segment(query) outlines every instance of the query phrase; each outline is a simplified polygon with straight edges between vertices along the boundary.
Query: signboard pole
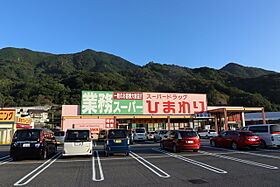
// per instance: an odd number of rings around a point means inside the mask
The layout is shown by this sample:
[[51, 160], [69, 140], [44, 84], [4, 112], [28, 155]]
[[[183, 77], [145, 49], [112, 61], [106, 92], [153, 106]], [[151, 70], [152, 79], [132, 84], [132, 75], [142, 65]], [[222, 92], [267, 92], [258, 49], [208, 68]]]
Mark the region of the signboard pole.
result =
[[265, 113], [264, 108], [262, 108], [262, 112], [263, 124], [266, 124], [266, 117]]
[[227, 111], [224, 107], [224, 130], [227, 130], [225, 131], [229, 130], [228, 127], [228, 120]]

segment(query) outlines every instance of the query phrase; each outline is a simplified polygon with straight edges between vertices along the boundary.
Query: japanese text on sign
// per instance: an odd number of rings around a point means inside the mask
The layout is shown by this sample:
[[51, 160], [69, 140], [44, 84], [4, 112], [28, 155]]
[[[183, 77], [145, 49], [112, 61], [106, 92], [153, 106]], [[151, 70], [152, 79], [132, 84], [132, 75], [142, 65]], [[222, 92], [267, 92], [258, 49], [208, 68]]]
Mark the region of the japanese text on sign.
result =
[[0, 110], [0, 123], [14, 123], [15, 121], [15, 110]]

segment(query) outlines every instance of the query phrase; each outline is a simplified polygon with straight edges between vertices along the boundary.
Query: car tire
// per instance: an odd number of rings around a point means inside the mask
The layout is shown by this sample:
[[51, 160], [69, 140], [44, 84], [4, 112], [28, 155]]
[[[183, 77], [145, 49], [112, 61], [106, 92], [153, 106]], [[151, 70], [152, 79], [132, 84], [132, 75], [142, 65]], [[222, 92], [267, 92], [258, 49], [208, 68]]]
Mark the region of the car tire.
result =
[[12, 157], [13, 161], [19, 161], [20, 159], [21, 158], [17, 156], [13, 156], [15, 157]]
[[267, 146], [264, 140], [261, 140], [260, 148], [265, 149]]
[[217, 147], [216, 142], [213, 140], [210, 141], [210, 146], [213, 147]]
[[106, 150], [105, 153], [105, 157], [109, 157], [109, 154]]
[[45, 160], [47, 157], [47, 150], [43, 149], [40, 151], [39, 159], [40, 157], [41, 160]]
[[164, 145], [161, 141], [160, 146], [160, 147], [163, 151], [165, 149]]
[[172, 146], [172, 150], [175, 154], [176, 153], [178, 152], [177, 147], [175, 144]]
[[128, 152], [124, 155], [129, 156], [129, 152]]
[[233, 150], [237, 150], [238, 148], [238, 144], [236, 142], [232, 142], [231, 147]]

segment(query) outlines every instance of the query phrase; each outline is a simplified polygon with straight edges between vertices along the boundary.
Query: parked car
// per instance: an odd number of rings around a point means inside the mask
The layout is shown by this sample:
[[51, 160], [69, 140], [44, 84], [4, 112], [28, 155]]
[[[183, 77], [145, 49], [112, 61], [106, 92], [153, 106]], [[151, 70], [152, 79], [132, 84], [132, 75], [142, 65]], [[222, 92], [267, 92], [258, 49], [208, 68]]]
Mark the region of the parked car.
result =
[[215, 137], [211, 137], [210, 141], [210, 145], [214, 147], [219, 146], [225, 147], [229, 147], [235, 150], [241, 148], [248, 148], [255, 149], [260, 146], [261, 142], [260, 137], [255, 134], [251, 132], [253, 131], [224, 131], [219, 135]]
[[55, 139], [57, 144], [59, 145], [64, 143], [65, 133], [64, 131], [55, 131], [54, 133]]
[[103, 141], [105, 139], [106, 135], [106, 130], [100, 130], [98, 136], [98, 141]]
[[168, 130], [159, 130], [155, 132], [154, 137], [154, 141], [157, 142], [158, 142], [167, 134]]
[[242, 130], [247, 130], [251, 131], [260, 137], [261, 141], [261, 147], [264, 148], [268, 146], [280, 148], [280, 125], [278, 124], [260, 124], [256, 125], [249, 125], [243, 128]]
[[55, 154], [57, 150], [56, 142], [54, 134], [51, 130], [45, 129], [20, 129], [22, 130], [18, 130], [14, 133], [13, 138], [10, 149], [10, 156], [11, 156], [13, 160], [19, 160], [23, 158], [29, 157], [33, 157], [41, 159], [45, 159], [49, 157], [51, 155]]
[[208, 138], [213, 137], [218, 135], [216, 131], [217, 130], [211, 129], [205, 129], [200, 131], [199, 130], [198, 134], [200, 137], [201, 138]]
[[141, 141], [139, 140], [143, 141], [147, 140], [147, 135], [146, 130], [143, 126], [143, 128], [136, 128], [133, 137], [134, 135], [133, 139], [134, 137], [134, 141]]
[[129, 143], [130, 145], [134, 143], [134, 132], [131, 130], [127, 130], [129, 141]]
[[160, 142], [160, 145], [161, 149], [168, 149], [173, 151], [174, 152], [178, 152], [184, 150], [192, 150], [195, 152], [197, 152], [200, 148], [200, 140], [198, 135], [195, 131], [189, 130], [171, 130], [164, 136]]
[[151, 131], [147, 133], [147, 136], [148, 140], [154, 140], [154, 138], [155, 132], [153, 131]]
[[129, 139], [127, 130], [123, 129], [111, 129], [106, 132], [106, 138], [104, 142], [104, 148], [105, 156], [109, 156], [110, 154], [119, 153], [123, 153], [128, 156], [130, 151], [129, 143]]
[[86, 129], [81, 129], [75, 128], [73, 129], [68, 129], [66, 132], [66, 134], [64, 142], [63, 153], [62, 155], [65, 156], [73, 156], [88, 155], [92, 155], [92, 146], [93, 146], [90, 133], [90, 130]]

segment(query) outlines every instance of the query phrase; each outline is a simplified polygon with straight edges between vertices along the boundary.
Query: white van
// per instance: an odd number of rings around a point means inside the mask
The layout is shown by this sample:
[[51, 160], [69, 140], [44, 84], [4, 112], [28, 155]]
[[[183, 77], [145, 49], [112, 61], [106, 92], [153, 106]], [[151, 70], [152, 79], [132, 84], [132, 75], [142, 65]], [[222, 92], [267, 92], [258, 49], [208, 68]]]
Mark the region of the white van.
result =
[[278, 124], [261, 124], [257, 125], [249, 125], [241, 129], [243, 130], [247, 130], [251, 131], [257, 135], [259, 136], [262, 141], [262, 143], [261, 147], [263, 147], [263, 148], [267, 146], [278, 147], [280, 148], [280, 125]]
[[147, 140], [147, 136], [146, 129], [144, 128], [136, 128], [133, 136], [134, 141], [139, 141], [140, 140], [144, 141]]
[[86, 129], [69, 129], [66, 131], [66, 135], [64, 141], [64, 145], [63, 156], [71, 156], [88, 155], [92, 155], [92, 145], [93, 147], [92, 141], [90, 137], [90, 130]]

